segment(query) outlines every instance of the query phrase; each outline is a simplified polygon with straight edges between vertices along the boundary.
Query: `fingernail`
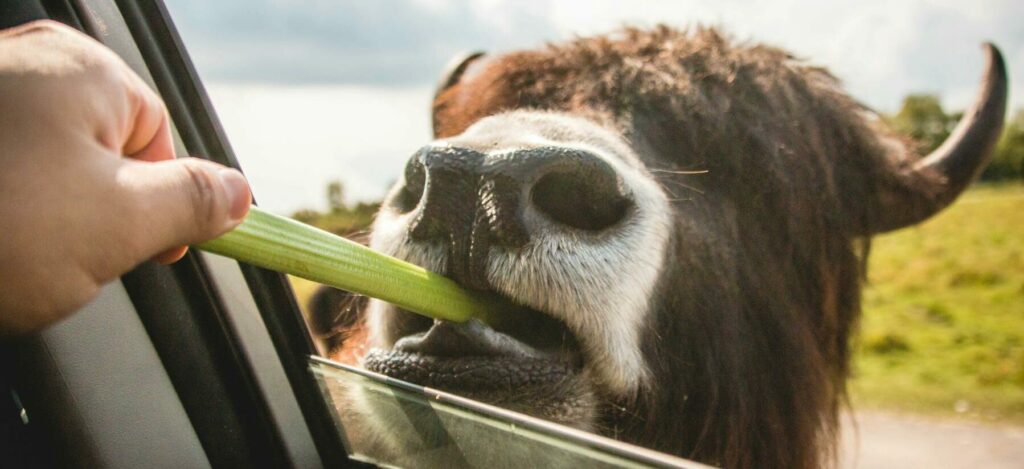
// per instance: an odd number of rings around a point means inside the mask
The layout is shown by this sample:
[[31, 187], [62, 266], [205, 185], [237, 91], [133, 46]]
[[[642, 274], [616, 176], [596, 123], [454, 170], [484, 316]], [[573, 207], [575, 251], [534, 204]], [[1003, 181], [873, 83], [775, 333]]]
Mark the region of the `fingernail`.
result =
[[228, 195], [230, 204], [229, 215], [232, 221], [240, 221], [247, 213], [251, 204], [251, 192], [247, 181], [243, 175], [236, 170], [228, 168], [224, 168], [219, 170], [218, 174]]

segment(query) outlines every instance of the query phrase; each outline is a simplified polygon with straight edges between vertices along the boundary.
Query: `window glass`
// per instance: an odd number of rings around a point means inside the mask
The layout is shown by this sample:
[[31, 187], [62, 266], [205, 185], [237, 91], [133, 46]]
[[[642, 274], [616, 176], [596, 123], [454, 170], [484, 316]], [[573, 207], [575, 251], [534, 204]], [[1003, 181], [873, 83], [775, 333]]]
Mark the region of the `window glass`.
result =
[[[315, 358], [310, 361], [310, 368], [327, 395], [338, 402], [336, 418], [340, 432], [350, 454], [357, 459], [382, 465], [443, 467], [636, 467], [667, 466], [697, 468], [705, 466], [529, 417], [439, 391], [395, 380], [354, 367]], [[388, 435], [411, 435], [399, 445], [369, 439], [353, 429], [364, 428], [363, 415], [351, 405], [353, 399], [393, 417], [384, 424]]]
[[[1018, 31], [1023, 6], [1008, 3], [748, 1], [638, 2], [459, 0], [315, 1], [165, 0], [261, 206], [421, 264], [531, 308], [513, 326], [437, 329], [438, 341], [425, 337], [438, 325], [377, 303], [293, 278], [294, 289], [327, 362], [314, 358], [310, 370], [339, 410], [338, 423], [352, 453], [369, 460], [400, 465], [443, 458], [469, 465], [620, 465], [680, 462], [600, 439], [631, 441], [714, 465], [800, 467], [836, 458], [845, 466], [992, 464], [1023, 442], [988, 426], [1024, 422], [1024, 267], [1023, 214], [1024, 96], [1018, 70], [1024, 70], [1024, 39]], [[495, 398], [466, 383], [444, 387], [438, 370], [417, 370], [415, 356], [453, 356], [444, 340], [457, 341], [462, 352], [545, 362], [527, 381], [564, 365], [570, 405], [572, 418], [546, 408], [543, 399]], [[914, 172], [912, 162], [941, 148], [977, 95], [986, 60], [983, 40], [997, 44], [1011, 73], [1006, 129], [986, 133], [995, 149], [990, 164], [944, 164]], [[440, 78], [450, 60], [471, 51], [485, 51], [455, 82], [481, 83], [514, 69], [506, 82], [451, 92], [436, 116], [432, 110]], [[452, 155], [476, 169], [427, 168], [424, 159], [449, 147], [431, 144], [435, 130], [445, 133]], [[591, 431], [559, 429], [462, 399], [473, 398]], [[979, 171], [981, 183], [955, 195], [957, 176], [932, 171]], [[367, 362], [371, 341], [412, 357], [389, 355]], [[958, 451], [961, 432], [979, 436], [975, 452]], [[942, 420], [948, 432], [923, 427], [907, 414]], [[503, 63], [502, 54], [523, 49], [546, 52]], [[523, 118], [492, 118], [496, 109], [524, 108]], [[463, 136], [465, 115], [479, 125], [475, 138]], [[401, 375], [415, 385], [384, 378], [362, 367]], [[503, 159], [534, 164], [499, 168], [484, 163]], [[430, 199], [449, 202], [420, 217]], [[468, 216], [454, 200], [473, 200]], [[577, 43], [552, 53], [545, 44]], [[396, 445], [386, 434], [408, 435]]]

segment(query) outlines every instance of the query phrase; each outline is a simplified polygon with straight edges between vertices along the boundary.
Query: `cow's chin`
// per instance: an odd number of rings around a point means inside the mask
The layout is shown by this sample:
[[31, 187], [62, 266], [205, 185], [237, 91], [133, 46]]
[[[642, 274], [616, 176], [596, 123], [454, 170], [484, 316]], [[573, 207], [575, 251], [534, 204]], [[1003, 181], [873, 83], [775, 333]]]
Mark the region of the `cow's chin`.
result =
[[389, 312], [396, 316], [388, 335], [395, 340], [389, 349], [372, 349], [362, 361], [367, 369], [409, 382], [455, 394], [511, 410], [582, 429], [592, 430], [596, 414], [596, 400], [591, 382], [585, 371], [584, 360], [576, 339], [564, 324], [548, 315], [534, 311], [524, 311], [513, 325], [496, 329], [476, 320], [461, 324], [426, 319], [398, 309]]

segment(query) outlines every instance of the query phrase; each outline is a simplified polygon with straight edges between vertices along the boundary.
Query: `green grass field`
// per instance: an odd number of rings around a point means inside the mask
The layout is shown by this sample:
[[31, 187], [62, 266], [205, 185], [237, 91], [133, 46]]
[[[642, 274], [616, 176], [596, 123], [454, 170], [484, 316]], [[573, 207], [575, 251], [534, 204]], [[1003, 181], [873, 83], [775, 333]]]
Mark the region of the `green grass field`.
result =
[[[876, 238], [872, 246], [861, 333], [856, 341], [855, 374], [850, 387], [854, 408], [874, 408], [1024, 423], [1024, 185], [1014, 184], [973, 188], [950, 208], [924, 224]], [[315, 283], [293, 278], [296, 294], [303, 304], [315, 287]]]
[[1024, 185], [981, 186], [970, 191], [948, 209], [924, 224], [875, 238], [870, 258], [861, 333], [856, 343], [855, 376], [850, 385], [854, 408], [870, 407], [931, 414], [945, 414], [1019, 423], [1024, 422]]

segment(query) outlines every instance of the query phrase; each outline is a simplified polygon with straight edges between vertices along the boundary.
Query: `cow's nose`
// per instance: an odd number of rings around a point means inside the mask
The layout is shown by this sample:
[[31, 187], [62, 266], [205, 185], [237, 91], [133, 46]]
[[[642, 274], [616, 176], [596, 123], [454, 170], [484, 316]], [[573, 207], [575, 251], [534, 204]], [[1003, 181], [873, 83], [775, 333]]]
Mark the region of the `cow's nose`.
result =
[[466, 149], [450, 147], [426, 147], [410, 158], [405, 171], [405, 186], [395, 200], [395, 207], [404, 212], [415, 212], [409, 229], [411, 238], [418, 241], [434, 241], [448, 244], [448, 274], [465, 283], [478, 286], [488, 251], [492, 245], [520, 247], [538, 233], [530, 231], [548, 228], [544, 223], [524, 223], [524, 215], [532, 209], [554, 224], [572, 230], [597, 232], [616, 224], [625, 217], [631, 202], [619, 177], [613, 168], [598, 157], [581, 150], [558, 148], [539, 148], [489, 155]]
[[529, 196], [530, 204], [552, 221], [575, 229], [597, 232], [616, 224], [624, 218], [631, 203], [620, 177], [610, 165], [592, 154], [576, 149], [542, 149], [524, 151], [511, 157], [522, 162], [512, 164], [511, 172], [522, 172], [521, 179]]

